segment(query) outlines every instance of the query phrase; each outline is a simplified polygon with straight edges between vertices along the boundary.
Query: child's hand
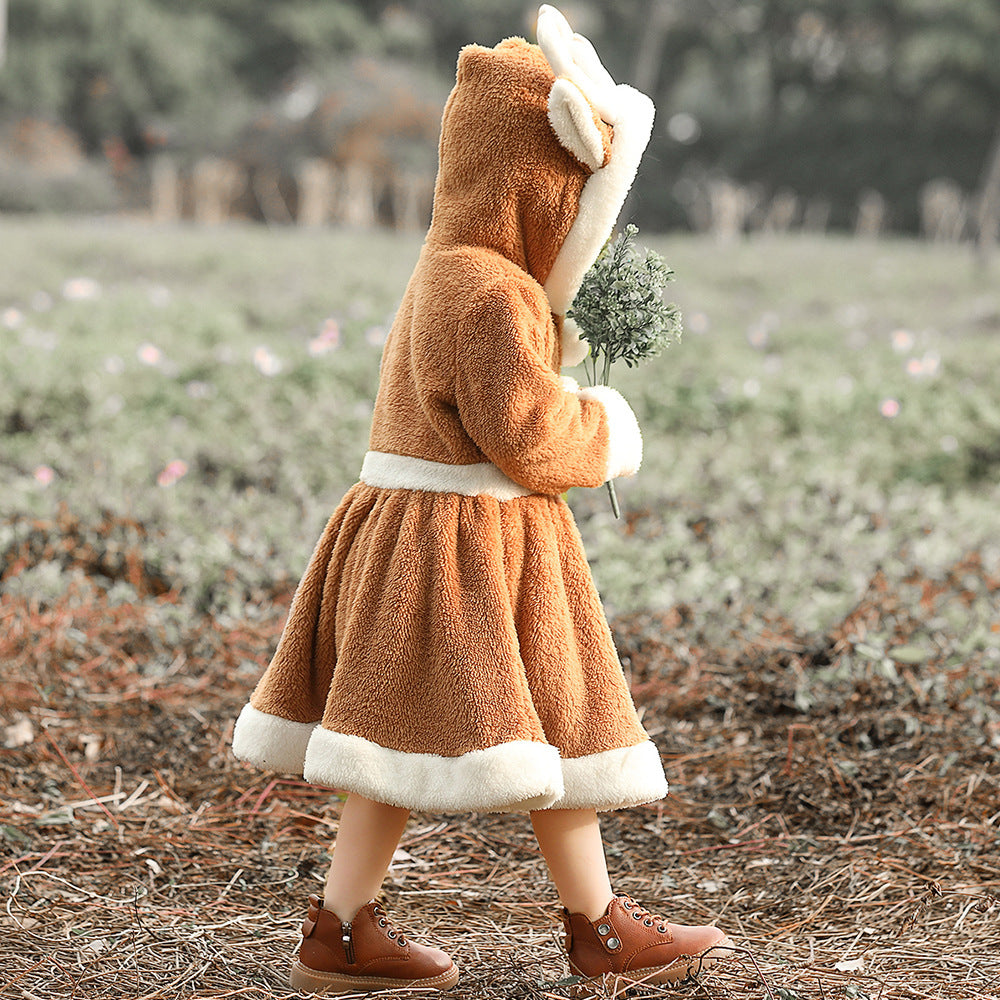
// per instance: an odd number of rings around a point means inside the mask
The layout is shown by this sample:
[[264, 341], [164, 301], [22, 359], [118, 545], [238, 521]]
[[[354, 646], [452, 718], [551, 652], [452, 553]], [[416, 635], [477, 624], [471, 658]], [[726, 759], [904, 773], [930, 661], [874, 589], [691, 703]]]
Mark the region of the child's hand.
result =
[[634, 476], [641, 466], [643, 450], [642, 436], [637, 419], [629, 404], [618, 391], [608, 386], [598, 385], [577, 390], [578, 398], [596, 400], [604, 407], [608, 423], [608, 440], [609, 448], [606, 471], [606, 481], [616, 478]]

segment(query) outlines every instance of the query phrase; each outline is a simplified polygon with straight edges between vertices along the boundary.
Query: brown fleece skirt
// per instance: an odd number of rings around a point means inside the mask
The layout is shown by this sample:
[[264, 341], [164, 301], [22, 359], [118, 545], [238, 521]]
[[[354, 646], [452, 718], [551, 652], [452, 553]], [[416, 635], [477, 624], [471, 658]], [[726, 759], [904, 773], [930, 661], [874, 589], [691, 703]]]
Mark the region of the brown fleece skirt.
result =
[[[276, 654], [250, 700], [255, 719], [277, 722], [272, 737], [246, 722], [236, 755], [280, 769], [291, 769], [312, 735], [306, 777], [413, 808], [436, 808], [441, 795], [420, 796], [411, 762], [461, 758], [477, 761], [476, 753], [510, 746], [554, 750], [563, 761], [588, 758], [602, 763], [596, 783], [606, 782], [608, 768], [625, 768], [620, 788], [593, 805], [610, 809], [659, 797], [667, 791], [657, 757], [636, 715], [571, 512], [559, 497], [535, 495], [502, 501], [491, 497], [377, 488], [359, 482], [347, 493], [322, 534], [295, 596]], [[489, 792], [490, 805], [478, 801], [477, 785], [504, 782], [511, 771], [535, 767], [531, 754], [520, 763], [513, 757], [488, 778], [467, 775], [471, 787], [448, 801], [448, 809], [505, 808], [504, 796]], [[287, 750], [298, 737], [302, 745], [286, 760], [281, 750], [255, 752], [250, 744], [284, 739]], [[364, 754], [371, 748], [400, 754], [373, 762]], [[359, 773], [371, 767], [390, 770], [373, 783]], [[344, 745], [361, 748], [361, 757], [341, 758]], [[641, 765], [620, 756], [644, 747]], [[512, 794], [506, 803], [541, 801], [530, 795]], [[319, 740], [339, 749], [326, 753], [311, 730], [320, 721]], [[562, 798], [558, 788], [543, 805]]]

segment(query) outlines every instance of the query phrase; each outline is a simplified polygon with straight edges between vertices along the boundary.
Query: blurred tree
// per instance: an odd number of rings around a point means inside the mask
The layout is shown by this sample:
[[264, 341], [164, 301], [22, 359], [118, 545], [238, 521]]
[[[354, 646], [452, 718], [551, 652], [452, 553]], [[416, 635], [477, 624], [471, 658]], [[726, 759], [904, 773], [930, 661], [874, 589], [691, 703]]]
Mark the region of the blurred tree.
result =
[[6, 58], [7, 24], [8, 7], [7, 0], [0, 0], [0, 70], [4, 65]]
[[990, 151], [983, 171], [981, 184], [977, 193], [976, 218], [976, 229], [977, 247], [982, 263], [986, 261], [995, 250], [1000, 233], [1000, 124], [995, 133]]
[[223, 69], [231, 43], [216, 18], [204, 13], [182, 12], [151, 0], [74, 0], [73, 5], [54, 0], [15, 3], [10, 10], [9, 60], [0, 82], [0, 113], [5, 116], [52, 117], [73, 127], [90, 153], [101, 149], [108, 140], [116, 137], [134, 152], [146, 147], [146, 129], [160, 117], [188, 108], [207, 87], [224, 94], [231, 85]]
[[[212, 15], [236, 43], [228, 64], [229, 72], [256, 96], [268, 96], [296, 74], [321, 70], [325, 64], [344, 55], [361, 52], [375, 54], [382, 50], [381, 37], [370, 5], [337, 0], [213, 0]], [[204, 9], [204, 3], [199, 0], [160, 0], [166, 7], [186, 9], [191, 13]]]
[[359, 5], [331, 0], [274, 3], [267, 0], [218, 0], [210, 6], [195, 0], [73, 0], [21, 0], [10, 8], [10, 60], [0, 80], [0, 116], [49, 116], [65, 122], [79, 134], [89, 152], [98, 151], [112, 138], [121, 140], [134, 153], [156, 144], [162, 130], [198, 141], [225, 141], [239, 130], [253, 111], [252, 101], [273, 94], [295, 73], [309, 71], [344, 53], [379, 49], [379, 34]]
[[[896, 223], [915, 230], [919, 189], [931, 178], [950, 177], [970, 191], [980, 175], [1000, 97], [1000, 65], [994, 57], [1000, 42], [1000, 7], [992, 0], [816, 0], [805, 6], [798, 0], [712, 0], [710, 17], [694, 0], [669, 0], [674, 20], [664, 45], [657, 92], [661, 119], [652, 153], [674, 174], [696, 163], [704, 173], [718, 171], [771, 192], [788, 187], [803, 196], [831, 198], [836, 223], [848, 224], [861, 191], [876, 187], [892, 201]], [[675, 114], [690, 115], [698, 125], [670, 135], [669, 123]], [[670, 196], [661, 194], [655, 209], [671, 212]]]
[[[969, 193], [981, 185], [1000, 105], [1000, 4], [995, 0], [631, 0], [557, 0], [576, 26], [593, 38], [612, 75], [651, 93], [659, 108], [654, 136], [637, 187], [635, 209], [645, 228], [684, 224], [691, 188], [723, 175], [767, 201], [779, 192], [794, 192], [800, 204], [829, 202], [832, 223], [851, 226], [859, 195], [868, 188], [882, 192], [895, 225], [917, 229], [919, 190], [933, 178], [949, 178]], [[325, 136], [332, 136], [352, 107], [370, 103], [374, 80], [404, 79], [422, 101], [438, 100], [439, 88], [426, 78], [433, 73], [446, 88], [460, 47], [473, 40], [488, 46], [513, 33], [533, 37], [536, 0], [212, 0], [14, 0], [10, 5], [6, 66], [0, 72], [0, 119], [42, 118], [69, 125], [91, 153], [104, 151], [119, 159], [165, 145], [195, 153], [228, 153], [271, 116], [290, 137], [333, 91], [345, 97], [344, 111], [324, 117]], [[413, 143], [423, 143], [424, 121]]]
[[[474, 43], [490, 46], [509, 36], [518, 35], [528, 36], [532, 31], [538, 5], [525, 0], [412, 0], [409, 6], [415, 14], [433, 26], [433, 41], [435, 60], [442, 71], [452, 76], [458, 52], [465, 44]], [[383, 8], [393, 5], [382, 3]]]

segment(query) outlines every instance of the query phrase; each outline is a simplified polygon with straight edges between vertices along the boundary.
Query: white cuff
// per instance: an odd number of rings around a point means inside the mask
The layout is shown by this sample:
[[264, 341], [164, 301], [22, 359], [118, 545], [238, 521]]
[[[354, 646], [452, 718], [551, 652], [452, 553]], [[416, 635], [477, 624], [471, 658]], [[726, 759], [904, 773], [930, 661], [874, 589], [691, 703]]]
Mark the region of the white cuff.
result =
[[626, 400], [614, 389], [608, 386], [599, 385], [582, 389], [576, 394], [582, 399], [595, 400], [604, 406], [608, 422], [608, 443], [609, 447], [606, 470], [606, 479], [631, 476], [638, 472], [642, 459], [642, 436], [636, 417]]

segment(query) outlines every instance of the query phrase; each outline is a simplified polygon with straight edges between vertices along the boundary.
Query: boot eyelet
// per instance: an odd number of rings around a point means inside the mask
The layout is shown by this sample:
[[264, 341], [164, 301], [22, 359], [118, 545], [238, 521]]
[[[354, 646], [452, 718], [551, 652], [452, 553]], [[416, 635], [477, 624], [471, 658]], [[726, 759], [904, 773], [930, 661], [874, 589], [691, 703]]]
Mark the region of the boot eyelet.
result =
[[633, 901], [629, 899], [625, 899], [622, 903], [623, 908], [627, 910], [631, 910], [634, 905], [635, 905]]
[[620, 941], [616, 937], [607, 938], [606, 945], [609, 950], [614, 950], [618, 949], [620, 945]]
[[637, 920], [641, 920], [642, 918], [642, 914], [637, 911], [632, 913], [632, 915], [633, 919]]
[[607, 924], [601, 923], [597, 928], [597, 933], [602, 936], [607, 935], [610, 931], [611, 927]]
[[648, 918], [643, 921], [644, 926], [648, 927], [652, 927], [654, 923], [655, 922], [651, 919]]
[[657, 925], [657, 931], [662, 934], [665, 934], [669, 931], [666, 925]]
[[406, 943], [406, 941], [404, 937], [400, 936], [397, 943], [401, 947], [405, 947]]
[[383, 927], [387, 926], [387, 920], [384, 918], [380, 918], [378, 922], [379, 927]]
[[391, 939], [396, 939], [397, 935], [395, 931], [390, 929], [387, 936]]

